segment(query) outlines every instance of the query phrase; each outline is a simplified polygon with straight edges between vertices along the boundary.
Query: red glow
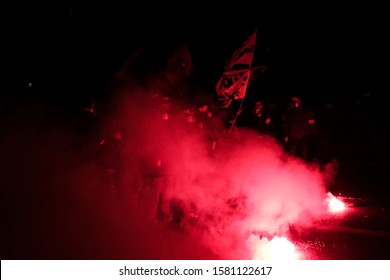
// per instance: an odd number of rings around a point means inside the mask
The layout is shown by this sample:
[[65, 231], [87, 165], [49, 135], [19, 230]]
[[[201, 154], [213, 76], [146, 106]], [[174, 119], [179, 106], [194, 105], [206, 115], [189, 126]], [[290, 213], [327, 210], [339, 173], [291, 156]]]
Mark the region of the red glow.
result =
[[253, 253], [253, 259], [262, 260], [279, 260], [277, 261], [286, 260], [296, 260], [300, 258], [297, 250], [294, 244], [285, 237], [281, 237], [275, 236], [270, 240], [264, 237], [260, 238], [252, 234], [248, 240], [249, 247], [250, 246]]
[[[217, 259], [298, 259], [294, 244], [285, 238], [291, 224], [309, 224], [316, 218], [324, 214], [324, 197], [326, 193], [323, 174], [318, 167], [286, 154], [281, 143], [270, 137], [258, 134], [251, 130], [235, 129], [229, 134], [229, 129], [223, 129], [211, 143], [208, 133], [209, 126], [199, 127], [200, 119], [198, 110], [190, 108], [183, 110], [181, 104], [172, 103], [164, 122], [154, 104], [159, 104], [160, 100], [155, 100], [154, 94], [135, 91], [130, 95], [124, 95], [119, 112], [112, 115], [115, 120], [120, 120], [122, 153], [120, 159], [124, 169], [122, 180], [124, 200], [129, 210], [112, 213], [120, 204], [115, 201], [108, 201], [102, 196], [103, 203], [113, 203], [112, 207], [101, 207], [102, 203], [96, 203], [110, 222], [114, 216], [121, 225], [131, 230], [131, 239], [124, 235], [127, 246], [116, 246], [126, 258], [180, 259], [184, 258]], [[161, 233], [157, 235], [153, 225], [148, 225], [146, 221], [150, 221], [146, 211], [140, 211], [145, 198], [146, 189], [142, 181], [134, 188], [134, 182], [145, 169], [152, 170], [151, 174], [147, 173], [140, 175], [153, 176], [156, 169], [164, 171], [164, 199], [174, 201], [173, 226], [158, 225]], [[249, 247], [244, 246], [249, 234], [261, 232], [272, 238], [260, 238], [256, 234], [252, 239], [253, 244]], [[151, 230], [143, 230], [151, 226]], [[144, 105], [150, 103], [150, 108]], [[172, 231], [177, 228], [180, 232]], [[140, 250], [133, 250], [134, 246]], [[194, 116], [190, 114], [192, 109]]]
[[346, 208], [345, 203], [335, 197], [332, 193], [328, 192], [327, 195], [328, 196], [326, 200], [326, 201], [328, 204], [328, 208], [330, 212], [341, 212], [345, 210]]

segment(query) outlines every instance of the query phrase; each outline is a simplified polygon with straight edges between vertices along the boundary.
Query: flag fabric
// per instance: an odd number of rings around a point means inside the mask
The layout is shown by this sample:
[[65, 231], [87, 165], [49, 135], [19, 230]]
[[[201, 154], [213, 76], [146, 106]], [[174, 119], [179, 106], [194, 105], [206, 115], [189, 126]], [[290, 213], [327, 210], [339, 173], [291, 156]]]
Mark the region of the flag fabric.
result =
[[251, 34], [240, 48], [234, 52], [231, 58], [227, 62], [224, 68], [224, 71], [217, 83], [216, 89], [218, 100], [224, 102], [221, 106], [222, 108], [226, 108], [236, 99], [244, 99], [248, 86], [251, 82], [268, 68], [267, 66], [260, 66], [252, 67], [252, 63], [256, 44], [256, 36], [257, 30]]
[[228, 107], [232, 101], [232, 100], [237, 99], [242, 99], [245, 97], [246, 91], [250, 77], [250, 69], [241, 69], [243, 70], [226, 71], [219, 80], [216, 87], [217, 95], [218, 99], [224, 102], [222, 108]]
[[[223, 108], [227, 108], [231, 104], [234, 99], [243, 99], [245, 96], [251, 73], [251, 67], [255, 48], [256, 40], [256, 31], [251, 34], [241, 47], [236, 51], [233, 54], [230, 60], [228, 60], [225, 66], [225, 70], [223, 74], [220, 78], [216, 85], [216, 89], [218, 100], [224, 103], [220, 106]], [[233, 68], [240, 68], [236, 69]]]
[[234, 66], [239, 65], [247, 65], [247, 67], [251, 67], [255, 49], [256, 39], [256, 32], [257, 34], [256, 30], [255, 32], [251, 34], [245, 42], [238, 50], [234, 52], [230, 60], [226, 63], [225, 70], [225, 71], [230, 70], [232, 70]]
[[187, 44], [183, 44], [168, 58], [167, 65], [165, 72], [168, 79], [172, 84], [186, 77], [190, 77], [193, 71], [193, 67], [192, 60]]

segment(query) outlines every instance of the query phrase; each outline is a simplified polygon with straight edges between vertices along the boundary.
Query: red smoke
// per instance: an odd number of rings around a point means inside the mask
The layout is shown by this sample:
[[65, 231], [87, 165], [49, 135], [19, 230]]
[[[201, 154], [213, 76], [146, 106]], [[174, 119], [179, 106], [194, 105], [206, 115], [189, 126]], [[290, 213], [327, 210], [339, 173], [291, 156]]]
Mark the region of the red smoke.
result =
[[[139, 158], [146, 155], [151, 159], [159, 152], [164, 153], [170, 169], [175, 175], [176, 183], [171, 195], [180, 201], [186, 215], [181, 222], [180, 233], [162, 228], [157, 229], [165, 236], [156, 245], [160, 257], [167, 258], [188, 258], [195, 249], [203, 248], [200, 258], [242, 259], [251, 258], [252, 252], [245, 244], [251, 234], [274, 236], [285, 236], [291, 224], [308, 224], [326, 211], [323, 203], [326, 196], [324, 177], [317, 166], [308, 164], [299, 159], [290, 157], [283, 150], [282, 146], [271, 137], [257, 135], [252, 131], [243, 129], [233, 132], [239, 134], [239, 140], [227, 131], [218, 141], [216, 149], [210, 153], [209, 144], [199, 130], [189, 128], [188, 123], [177, 121], [185, 105], [174, 101], [170, 105], [170, 121], [168, 129], [153, 114], [153, 107], [149, 102], [153, 102], [153, 95], [141, 91], [128, 94], [120, 109], [122, 122], [126, 124], [124, 134], [129, 136], [126, 142], [124, 163], [128, 170], [137, 170]], [[147, 234], [142, 234], [140, 243], [151, 244]], [[126, 181], [131, 182], [132, 171], [129, 171]], [[136, 208], [134, 216], [142, 217], [142, 213], [138, 213]], [[161, 244], [169, 244], [168, 248]], [[143, 96], [149, 96], [149, 101]], [[133, 193], [132, 198], [137, 199]]]
[[[99, 161], [84, 159], [73, 149], [74, 133], [71, 127], [50, 126], [27, 115], [25, 127], [34, 129], [24, 129], [16, 134], [10, 128], [4, 141], [5, 167], [16, 172], [7, 172], [4, 181], [6, 186], [3, 190], [6, 237], [11, 245], [3, 249], [4, 258], [39, 259], [250, 259], [258, 256], [259, 248], [252, 248], [252, 244], [263, 244], [266, 237], [269, 241], [274, 236], [285, 237], [290, 225], [309, 223], [328, 210], [323, 203], [327, 196], [323, 176], [317, 166], [307, 164], [298, 159], [289, 157], [275, 140], [244, 129], [234, 130], [229, 134], [229, 127], [220, 137], [213, 151], [204, 130], [199, 129], [195, 123], [188, 123], [183, 113], [189, 104], [171, 99], [168, 107], [158, 88], [148, 89], [140, 87], [121, 92], [111, 100], [103, 123], [113, 130], [120, 130], [122, 136], [120, 160], [123, 171], [119, 189], [107, 187], [104, 168]], [[170, 194], [179, 204], [184, 216], [173, 223], [161, 225], [152, 225], [147, 222], [138, 202], [137, 174], [144, 165], [157, 163], [158, 156], [163, 158], [163, 166], [167, 167], [176, 183]], [[165, 122], [160, 119], [160, 112], [168, 111], [169, 117]]]

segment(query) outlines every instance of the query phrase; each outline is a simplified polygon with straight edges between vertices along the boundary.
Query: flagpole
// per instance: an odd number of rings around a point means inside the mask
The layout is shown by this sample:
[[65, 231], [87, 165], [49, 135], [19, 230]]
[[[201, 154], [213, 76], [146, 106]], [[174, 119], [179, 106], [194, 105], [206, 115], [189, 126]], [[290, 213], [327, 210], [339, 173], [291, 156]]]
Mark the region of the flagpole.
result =
[[[246, 94], [245, 94], [240, 103], [240, 105], [238, 109], [234, 119], [230, 128], [228, 132], [229, 135], [235, 125], [237, 119], [239, 114], [240, 114], [241, 109], [244, 101], [245, 97]], [[249, 81], [250, 74], [249, 72], [249, 74], [248, 77], [249, 75], [248, 79]]]
[[[228, 132], [229, 135], [230, 133], [235, 125], [235, 124], [237, 120], [238, 116], [241, 112], [240, 113], [246, 94], [247, 88], [245, 88], [245, 92], [244, 97], [243, 97], [234, 119], [230, 128]], [[249, 85], [249, 81], [251, 76], [251, 72], [253, 61], [253, 57], [252, 59], [249, 66], [248, 83], [248, 87]], [[256, 37], [257, 39], [257, 26], [255, 30]], [[253, 55], [254, 55], [256, 46], [256, 43], [254, 49]]]

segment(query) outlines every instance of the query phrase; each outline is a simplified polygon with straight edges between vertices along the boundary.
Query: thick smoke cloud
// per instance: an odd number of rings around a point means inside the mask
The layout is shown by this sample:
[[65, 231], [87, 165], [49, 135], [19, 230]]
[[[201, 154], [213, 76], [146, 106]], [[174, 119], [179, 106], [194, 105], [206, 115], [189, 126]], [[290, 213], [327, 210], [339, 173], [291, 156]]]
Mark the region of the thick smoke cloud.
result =
[[[251, 258], [253, 248], [248, 248], [246, 241], [252, 234], [271, 237], [275, 235], [286, 236], [291, 225], [309, 223], [325, 212], [324, 200], [326, 197], [325, 176], [316, 165], [310, 165], [297, 158], [290, 157], [276, 140], [270, 137], [256, 134], [253, 130], [237, 129], [230, 133], [226, 127], [217, 142], [215, 150], [211, 150], [205, 131], [186, 121], [184, 111], [189, 105], [202, 104], [196, 101], [190, 104], [171, 98], [168, 105], [164, 103], [163, 93], [137, 88], [124, 93], [119, 112], [120, 118], [124, 124], [124, 134], [128, 136], [124, 143], [123, 163], [130, 172], [125, 174], [126, 188], [133, 188], [132, 181], [134, 174], [141, 168], [139, 164], [145, 161], [154, 162], [161, 153], [176, 184], [169, 194], [179, 204], [184, 214], [176, 228], [164, 227], [157, 230], [165, 237], [155, 245], [161, 256], [172, 258], [186, 258], [198, 249], [202, 258], [243, 259]], [[160, 115], [167, 107], [169, 118], [166, 122], [160, 120]], [[135, 206], [133, 214], [143, 223], [142, 213]], [[142, 234], [140, 244], [154, 244], [147, 239], [148, 234]], [[128, 190], [136, 206], [137, 194], [132, 190]], [[164, 247], [169, 243], [169, 249]]]
[[[164, 97], [166, 92], [159, 86], [148, 85], [120, 87], [113, 93], [104, 117], [98, 121], [106, 135], [116, 130], [121, 132], [120, 163], [121, 167], [118, 186], [112, 188], [106, 184], [107, 168], [96, 158], [87, 158], [80, 153], [75, 144], [81, 136], [74, 131], [73, 122], [54, 123], [49, 121], [43, 110], [38, 112], [19, 113], [18, 117], [11, 116], [3, 140], [3, 162], [2, 213], [6, 225], [3, 236], [3, 258], [32, 259], [252, 259], [259, 249], [250, 247], [263, 242], [253, 242], [254, 236], [263, 237], [286, 236], [291, 225], [309, 223], [323, 214], [325, 210], [324, 201], [326, 197], [325, 174], [321, 173], [318, 166], [306, 164], [299, 159], [290, 157], [275, 139], [257, 134], [250, 130], [238, 129], [229, 133], [229, 128], [224, 127], [213, 151], [207, 129], [199, 129], [198, 124], [189, 122], [185, 111], [192, 106], [197, 110], [200, 101], [185, 102], [171, 96], [169, 102]], [[140, 188], [139, 173], [161, 161], [174, 183], [167, 197], [172, 198], [176, 220], [168, 224], [152, 224], [148, 222], [139, 199]], [[166, 111], [169, 117], [165, 122], [161, 117]]]

